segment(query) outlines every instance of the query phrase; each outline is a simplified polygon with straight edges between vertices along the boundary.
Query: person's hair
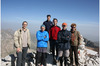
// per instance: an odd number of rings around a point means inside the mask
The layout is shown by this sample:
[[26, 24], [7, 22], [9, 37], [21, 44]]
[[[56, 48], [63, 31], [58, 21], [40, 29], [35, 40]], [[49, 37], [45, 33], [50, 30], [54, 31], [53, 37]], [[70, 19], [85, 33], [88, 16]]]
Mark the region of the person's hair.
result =
[[27, 21], [23, 21], [22, 25], [25, 23], [27, 23], [28, 26], [28, 22]]
[[40, 28], [44, 27], [45, 29], [45, 25], [41, 25]]
[[54, 20], [57, 20], [58, 23], [58, 21], [55, 17], [53, 20], [54, 23]]
[[51, 17], [51, 15], [47, 15], [47, 17]]
[[74, 22], [73, 24], [72, 22], [71, 27], [75, 26], [76, 28], [76, 24]]

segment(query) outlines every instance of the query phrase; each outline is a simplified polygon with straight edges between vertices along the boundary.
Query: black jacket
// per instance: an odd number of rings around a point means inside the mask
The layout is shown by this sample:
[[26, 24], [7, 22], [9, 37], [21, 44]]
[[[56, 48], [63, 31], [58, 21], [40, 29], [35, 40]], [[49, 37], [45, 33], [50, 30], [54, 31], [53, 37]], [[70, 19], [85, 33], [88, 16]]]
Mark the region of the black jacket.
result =
[[47, 21], [47, 20], [44, 22], [43, 23], [46, 27], [45, 32], [46, 30], [49, 34], [49, 31], [51, 27], [53, 24], [51, 21]]
[[71, 32], [66, 29], [67, 30], [62, 30], [58, 32], [58, 39], [57, 37], [58, 47], [57, 46], [58, 50], [66, 50], [70, 49], [70, 42], [71, 36]]

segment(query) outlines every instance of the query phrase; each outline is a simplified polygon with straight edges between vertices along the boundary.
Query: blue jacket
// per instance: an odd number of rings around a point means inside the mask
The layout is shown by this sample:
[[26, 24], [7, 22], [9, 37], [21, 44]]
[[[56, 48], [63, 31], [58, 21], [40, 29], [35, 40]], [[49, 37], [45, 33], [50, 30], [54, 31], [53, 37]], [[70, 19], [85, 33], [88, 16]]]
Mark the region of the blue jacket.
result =
[[[39, 30], [39, 32], [38, 30], [36, 34], [37, 42], [37, 47], [47, 47], [47, 42], [49, 39], [49, 35], [47, 31], [43, 31], [43, 32]], [[43, 37], [47, 36], [46, 37], [46, 38]]]

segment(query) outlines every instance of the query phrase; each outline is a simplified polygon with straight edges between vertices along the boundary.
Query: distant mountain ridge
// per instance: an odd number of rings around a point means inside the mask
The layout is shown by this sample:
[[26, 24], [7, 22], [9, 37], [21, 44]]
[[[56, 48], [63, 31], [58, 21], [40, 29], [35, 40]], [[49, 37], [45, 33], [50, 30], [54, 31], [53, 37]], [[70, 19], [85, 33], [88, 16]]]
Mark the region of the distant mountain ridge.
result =
[[[14, 46], [13, 48], [14, 40], [13, 39], [14, 35], [13, 37], [14, 31], [10, 29], [2, 29], [1, 32], [1, 54], [2, 52], [1, 57], [4, 57], [9, 54], [15, 52], [14, 50], [13, 52]], [[32, 49], [36, 50], [37, 40], [36, 39], [36, 35], [35, 34], [31, 34], [31, 42], [32, 44], [31, 49]], [[89, 40], [85, 38], [84, 39], [84, 40], [86, 44], [86, 46], [94, 48], [98, 48], [97, 44], [96, 43]]]
[[93, 42], [85, 38], [84, 39], [85, 44], [86, 42], [86, 46], [94, 48], [98, 48], [99, 46], [99, 42]]

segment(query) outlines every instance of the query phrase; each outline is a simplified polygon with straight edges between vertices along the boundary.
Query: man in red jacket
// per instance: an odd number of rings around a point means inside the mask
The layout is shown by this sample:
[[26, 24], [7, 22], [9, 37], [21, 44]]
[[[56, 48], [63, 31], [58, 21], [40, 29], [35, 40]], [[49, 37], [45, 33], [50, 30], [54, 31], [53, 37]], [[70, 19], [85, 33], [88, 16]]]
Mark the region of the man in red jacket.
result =
[[[49, 31], [49, 35], [50, 41], [51, 41], [50, 46], [52, 48], [53, 60], [54, 64], [55, 63], [55, 59], [57, 57], [58, 53], [57, 48], [57, 36], [59, 31], [61, 30], [59, 26], [57, 26], [58, 21], [55, 17], [53, 20], [53, 22], [54, 24]], [[56, 49], [56, 57], [55, 56], [55, 47]]]

